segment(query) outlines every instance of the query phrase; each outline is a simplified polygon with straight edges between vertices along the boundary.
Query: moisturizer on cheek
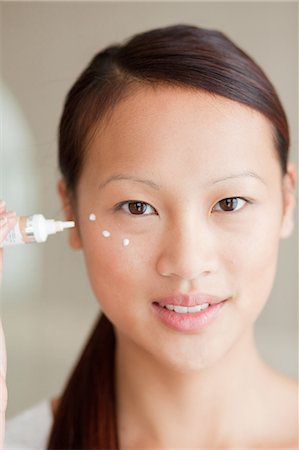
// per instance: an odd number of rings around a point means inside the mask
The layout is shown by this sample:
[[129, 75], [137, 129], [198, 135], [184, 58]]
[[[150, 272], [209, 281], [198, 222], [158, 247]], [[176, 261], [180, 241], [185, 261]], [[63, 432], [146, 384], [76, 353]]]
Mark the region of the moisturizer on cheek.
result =
[[122, 243], [124, 247], [127, 247], [128, 246], [130, 242], [129, 239], [125, 238], [126, 239], [123, 239]]
[[[102, 234], [103, 237], [107, 238], [111, 236], [111, 232], [107, 230], [102, 230], [101, 234]], [[94, 222], [96, 221], [96, 215], [94, 213], [90, 213], [88, 217], [89, 221]], [[128, 238], [124, 238], [122, 241], [123, 248], [128, 246], [130, 242]]]

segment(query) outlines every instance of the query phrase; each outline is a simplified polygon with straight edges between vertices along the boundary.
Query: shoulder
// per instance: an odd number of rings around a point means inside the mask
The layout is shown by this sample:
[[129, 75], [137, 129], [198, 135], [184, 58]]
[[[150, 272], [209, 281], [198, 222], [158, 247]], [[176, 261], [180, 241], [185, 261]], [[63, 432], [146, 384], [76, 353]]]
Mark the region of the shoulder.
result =
[[7, 420], [5, 430], [4, 450], [15, 449], [36, 449], [41, 450], [46, 448], [47, 441], [53, 420], [50, 400], [44, 400], [12, 418]]

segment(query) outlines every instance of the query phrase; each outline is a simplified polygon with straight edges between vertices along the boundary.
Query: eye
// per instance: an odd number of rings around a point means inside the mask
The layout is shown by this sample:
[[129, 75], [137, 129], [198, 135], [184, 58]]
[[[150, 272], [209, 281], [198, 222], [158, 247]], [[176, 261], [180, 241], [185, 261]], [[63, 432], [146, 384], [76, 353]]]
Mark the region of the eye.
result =
[[148, 203], [140, 201], [124, 201], [126, 202], [122, 202], [116, 206], [117, 211], [118, 210], [123, 210], [129, 214], [132, 215], [146, 215], [157, 214], [156, 210], [150, 205]]
[[225, 198], [220, 201], [214, 206], [213, 210], [217, 211], [228, 212], [234, 212], [243, 208], [245, 204], [249, 203], [249, 201], [243, 198], [239, 197], [232, 197], [228, 198]]

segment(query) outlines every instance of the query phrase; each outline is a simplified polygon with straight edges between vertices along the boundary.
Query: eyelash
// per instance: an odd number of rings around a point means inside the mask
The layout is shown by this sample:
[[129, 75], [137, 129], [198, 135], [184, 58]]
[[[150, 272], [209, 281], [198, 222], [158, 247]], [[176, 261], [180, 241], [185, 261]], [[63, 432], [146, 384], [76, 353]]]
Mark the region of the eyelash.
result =
[[[231, 214], [236, 212], [244, 208], [245, 205], [248, 204], [252, 203], [251, 201], [243, 197], [227, 197], [217, 202], [213, 208], [214, 211], [219, 212]], [[245, 202], [244, 205], [237, 209], [235, 209], [231, 211], [226, 211], [222, 209], [214, 209], [216, 205], [221, 204], [219, 203], [223, 202], [227, 200], [241, 200]], [[114, 210], [117, 211], [122, 209], [124, 210], [123, 206], [127, 205], [127, 206], [131, 204], [140, 204], [145, 205], [148, 207], [152, 208], [153, 211], [156, 211], [154, 207], [153, 207], [148, 203], [138, 200], [127, 200], [129, 201], [125, 201], [118, 203], [120, 204], [115, 205]], [[133, 216], [143, 216], [152, 215], [152, 213], [146, 214], [133, 214], [129, 210], [125, 211], [130, 215]]]

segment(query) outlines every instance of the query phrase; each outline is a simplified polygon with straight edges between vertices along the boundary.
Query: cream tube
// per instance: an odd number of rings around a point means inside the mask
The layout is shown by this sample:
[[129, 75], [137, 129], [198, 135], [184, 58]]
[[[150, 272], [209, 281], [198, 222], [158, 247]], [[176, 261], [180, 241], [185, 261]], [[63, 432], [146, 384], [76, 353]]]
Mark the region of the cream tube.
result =
[[4, 247], [12, 245], [22, 244], [36, 242], [40, 243], [46, 241], [49, 235], [62, 231], [66, 229], [75, 227], [75, 221], [60, 221], [45, 219], [44, 215], [38, 214], [26, 217], [24, 216], [20, 216], [17, 223], [13, 229], [7, 235], [2, 243], [0, 243], [0, 247]]

